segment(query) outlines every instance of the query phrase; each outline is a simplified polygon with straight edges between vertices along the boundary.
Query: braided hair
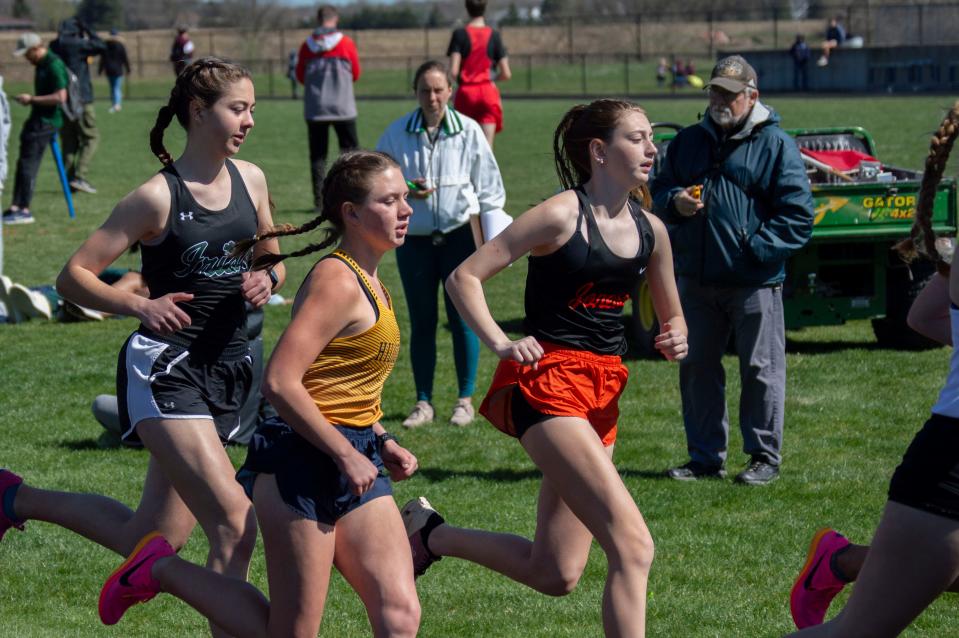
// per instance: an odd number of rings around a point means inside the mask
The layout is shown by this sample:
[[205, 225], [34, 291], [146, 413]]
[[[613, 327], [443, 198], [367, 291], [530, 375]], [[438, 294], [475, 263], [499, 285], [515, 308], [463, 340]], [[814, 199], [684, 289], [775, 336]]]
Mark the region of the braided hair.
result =
[[[591, 177], [591, 166], [589, 154], [589, 144], [591, 140], [598, 139], [608, 142], [623, 115], [632, 111], [645, 115], [645, 111], [635, 103], [614, 99], [599, 99], [590, 103], [573, 106], [563, 117], [554, 134], [553, 147], [556, 172], [564, 189], [571, 189], [588, 181]], [[630, 194], [647, 209], [651, 209], [651, 196], [647, 185], [644, 184]]]
[[357, 204], [364, 202], [371, 190], [373, 177], [391, 168], [399, 168], [398, 164], [387, 154], [374, 151], [351, 151], [343, 154], [333, 163], [323, 181], [321, 198], [322, 202], [320, 214], [302, 225], [280, 224], [263, 233], [237, 243], [232, 254], [236, 256], [244, 254], [257, 243], [272, 238], [304, 234], [327, 223], [328, 227], [321, 229], [325, 236], [319, 241], [294, 252], [282, 254], [268, 253], [260, 256], [252, 264], [252, 270], [267, 270], [289, 257], [299, 257], [327, 248], [339, 240], [344, 231], [342, 208], [344, 204], [350, 202]]
[[187, 66], [178, 75], [167, 104], [159, 109], [155, 123], [150, 132], [150, 146], [152, 151], [164, 165], [172, 164], [173, 158], [163, 145], [163, 134], [175, 115], [183, 130], [189, 130], [191, 102], [196, 101], [205, 108], [210, 108], [223, 96], [231, 85], [242, 79], [252, 79], [250, 73], [245, 67], [214, 57], [202, 57]]
[[947, 114], [930, 140], [930, 150], [926, 159], [913, 224], [908, 238], [898, 243], [895, 247], [905, 261], [910, 262], [920, 255], [937, 263], [941, 261], [936, 245], [936, 235], [932, 227], [933, 205], [937, 187], [941, 179], [953, 145], [959, 132], [959, 101], [957, 101]]

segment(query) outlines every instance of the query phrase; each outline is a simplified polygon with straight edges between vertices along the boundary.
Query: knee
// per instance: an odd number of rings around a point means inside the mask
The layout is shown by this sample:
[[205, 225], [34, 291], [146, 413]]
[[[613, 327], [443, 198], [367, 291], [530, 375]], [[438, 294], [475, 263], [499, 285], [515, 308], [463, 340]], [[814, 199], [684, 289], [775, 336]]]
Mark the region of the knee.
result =
[[623, 564], [624, 568], [641, 572], [645, 574], [649, 573], [655, 554], [655, 547], [652, 537], [644, 525], [634, 527], [629, 533], [622, 534], [623, 538], [617, 544], [616, 558]]
[[394, 637], [413, 637], [417, 635], [420, 623], [421, 611], [418, 599], [415, 594], [400, 601], [392, 602], [384, 607], [381, 621], [385, 634]]
[[534, 589], [548, 596], [561, 597], [572, 593], [578, 584], [582, 572], [558, 572], [543, 576], [539, 581], [534, 584]]
[[533, 565], [531, 571], [533, 579], [529, 584], [533, 588], [543, 594], [556, 597], [565, 596], [573, 592], [577, 585], [585, 568], [587, 556], [583, 556], [581, 562], [567, 562], [569, 564]]
[[255, 516], [252, 507], [250, 507], [225, 517], [214, 525], [207, 532], [211, 553], [228, 560], [241, 557], [247, 559], [252, 556], [255, 546], [257, 535], [257, 528]]

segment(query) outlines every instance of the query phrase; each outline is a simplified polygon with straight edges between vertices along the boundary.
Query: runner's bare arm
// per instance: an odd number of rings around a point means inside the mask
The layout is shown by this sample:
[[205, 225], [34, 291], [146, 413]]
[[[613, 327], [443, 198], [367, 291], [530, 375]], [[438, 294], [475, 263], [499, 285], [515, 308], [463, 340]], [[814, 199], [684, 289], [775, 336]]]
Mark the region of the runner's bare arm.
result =
[[99, 279], [98, 274], [111, 264], [137, 241], [148, 241], [161, 235], [168, 221], [170, 204], [170, 194], [165, 179], [160, 175], [156, 175], [120, 201], [106, 221], [87, 239], [67, 262], [57, 279], [57, 289], [64, 297], [80, 305], [110, 313], [138, 317], [151, 328], [164, 333], [176, 330], [189, 324], [189, 317], [174, 304], [193, 298], [187, 291], [151, 300], [114, 288]]
[[687, 336], [688, 331], [675, 281], [670, 240], [663, 222], [653, 215], [646, 215], [653, 229], [655, 240], [655, 245], [649, 260], [646, 273], [654, 308], [663, 331], [654, 338], [654, 347], [658, 350], [669, 360], [684, 359], [688, 352]]
[[286, 423], [311, 444], [331, 457], [348, 479], [355, 494], [361, 494], [371, 488], [378, 474], [374, 465], [354, 448], [325, 418], [303, 384], [303, 375], [319, 354], [335, 337], [355, 333], [367, 328], [372, 319], [372, 310], [353, 273], [331, 258], [316, 265], [297, 295], [292, 319], [277, 343], [265, 371], [262, 392]]
[[[527, 253], [546, 254], [555, 250], [564, 244], [574, 232], [578, 210], [575, 194], [567, 191], [551, 198], [523, 214], [493, 240], [485, 244], [458, 267], [447, 280], [446, 288], [463, 318], [485, 345], [502, 358], [510, 358], [525, 363], [534, 363], [542, 354], [542, 350], [531, 337], [512, 342], [492, 317], [483, 292], [482, 283]], [[521, 343], [531, 339], [533, 343]]]
[[[264, 233], [273, 227], [272, 214], [267, 180], [262, 170], [254, 164], [234, 159], [257, 209], [258, 233]], [[273, 270], [277, 278], [277, 284], [274, 286], [267, 270], [243, 273], [243, 283], [241, 288], [245, 299], [256, 307], [260, 307], [268, 301], [273, 292], [281, 287], [286, 279], [286, 267], [281, 263], [274, 266]], [[253, 258], [255, 259], [264, 253], [279, 253], [279, 242], [275, 237], [265, 241], [258, 242], [254, 249]]]

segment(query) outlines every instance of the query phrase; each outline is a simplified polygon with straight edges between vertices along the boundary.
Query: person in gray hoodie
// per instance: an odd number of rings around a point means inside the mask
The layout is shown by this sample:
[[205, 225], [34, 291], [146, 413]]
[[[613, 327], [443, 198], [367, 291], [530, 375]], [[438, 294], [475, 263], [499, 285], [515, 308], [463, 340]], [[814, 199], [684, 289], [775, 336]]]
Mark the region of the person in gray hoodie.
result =
[[356, 46], [353, 40], [338, 30], [339, 14], [332, 5], [323, 5], [318, 9], [317, 18], [319, 25], [300, 47], [295, 73], [297, 81], [304, 85], [304, 116], [307, 123], [314, 207], [319, 209], [322, 199], [321, 191], [328, 151], [329, 128], [331, 124], [337, 136], [341, 153], [358, 148], [359, 143], [356, 125], [357, 111], [352, 84], [359, 79], [361, 70]]

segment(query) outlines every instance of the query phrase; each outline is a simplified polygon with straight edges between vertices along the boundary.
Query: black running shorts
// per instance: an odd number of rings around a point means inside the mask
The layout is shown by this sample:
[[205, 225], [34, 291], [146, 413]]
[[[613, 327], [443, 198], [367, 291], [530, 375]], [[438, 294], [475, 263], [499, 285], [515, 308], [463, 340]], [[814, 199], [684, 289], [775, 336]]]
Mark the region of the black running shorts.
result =
[[380, 447], [372, 427], [355, 428], [342, 426], [332, 426], [346, 438], [354, 448], [369, 459], [380, 472], [372, 488], [359, 497], [351, 493], [349, 483], [330, 456], [315, 447], [298, 434], [278, 416], [261, 422], [249, 443], [247, 458], [236, 477], [252, 501], [255, 480], [260, 473], [274, 475], [281, 498], [290, 509], [302, 517], [332, 526], [339, 518], [376, 498], [392, 495], [392, 486], [382, 460]]
[[889, 500], [924, 511], [959, 521], [959, 419], [936, 414], [932, 414], [923, 427], [916, 435], [891, 479], [888, 495]]
[[222, 441], [227, 442], [240, 431], [240, 410], [252, 389], [252, 359], [247, 349], [227, 353], [215, 360], [197, 359], [187, 349], [153, 339], [135, 331], [124, 345], [119, 354], [117, 376], [117, 391], [122, 437], [125, 441], [140, 441], [136, 429], [138, 423], [146, 419], [212, 419]]

